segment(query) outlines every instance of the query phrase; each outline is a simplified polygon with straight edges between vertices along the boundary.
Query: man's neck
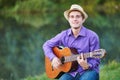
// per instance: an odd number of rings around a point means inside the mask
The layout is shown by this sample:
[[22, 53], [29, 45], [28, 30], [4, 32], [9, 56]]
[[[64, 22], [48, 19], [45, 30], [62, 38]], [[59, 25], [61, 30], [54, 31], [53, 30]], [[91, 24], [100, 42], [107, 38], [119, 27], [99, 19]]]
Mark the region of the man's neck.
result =
[[77, 27], [79, 28], [72, 28], [72, 31], [75, 38], [78, 36], [81, 29], [81, 27]]

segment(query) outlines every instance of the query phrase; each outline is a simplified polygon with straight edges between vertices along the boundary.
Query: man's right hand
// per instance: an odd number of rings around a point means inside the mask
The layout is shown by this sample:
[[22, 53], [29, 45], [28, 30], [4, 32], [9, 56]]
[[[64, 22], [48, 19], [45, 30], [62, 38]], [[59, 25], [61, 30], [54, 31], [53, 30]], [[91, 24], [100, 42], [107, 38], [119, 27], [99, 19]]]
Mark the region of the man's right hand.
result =
[[55, 57], [52, 59], [52, 64], [53, 68], [56, 68], [57, 70], [58, 66], [60, 66], [62, 64], [59, 58]]

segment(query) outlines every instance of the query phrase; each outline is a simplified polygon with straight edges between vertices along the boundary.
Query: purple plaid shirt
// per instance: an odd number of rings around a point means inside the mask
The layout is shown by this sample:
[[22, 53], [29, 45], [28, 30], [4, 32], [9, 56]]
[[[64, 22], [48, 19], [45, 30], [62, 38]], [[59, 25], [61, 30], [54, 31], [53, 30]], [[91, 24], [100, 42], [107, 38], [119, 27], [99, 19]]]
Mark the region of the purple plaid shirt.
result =
[[[43, 49], [46, 56], [50, 58], [51, 61], [53, 57], [54, 59], [55, 55], [53, 53], [52, 48], [56, 46], [60, 46], [69, 47], [76, 48], [79, 54], [80, 53], [84, 53], [96, 50], [97, 49], [99, 49], [99, 39], [98, 35], [94, 32], [88, 29], [83, 26], [80, 31], [79, 34], [79, 36], [75, 38], [72, 33], [71, 29], [68, 29], [63, 31], [51, 39], [45, 42], [43, 46]], [[92, 69], [97, 71], [98, 73], [99, 71], [99, 67], [100, 61], [99, 59], [91, 58], [87, 58], [88, 63], [90, 64], [90, 68], [88, 69]], [[82, 68], [83, 67], [79, 66], [78, 70], [74, 72], [69, 73], [74, 76], [79, 72], [81, 75], [84, 71], [85, 72]]]

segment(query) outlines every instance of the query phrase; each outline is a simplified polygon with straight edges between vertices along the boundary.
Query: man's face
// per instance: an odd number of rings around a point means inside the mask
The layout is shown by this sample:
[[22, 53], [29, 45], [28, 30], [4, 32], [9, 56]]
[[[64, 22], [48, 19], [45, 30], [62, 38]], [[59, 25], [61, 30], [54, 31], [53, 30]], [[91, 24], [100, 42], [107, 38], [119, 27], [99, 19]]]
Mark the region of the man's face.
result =
[[73, 11], [69, 13], [68, 20], [69, 23], [72, 28], [77, 28], [81, 27], [84, 21], [83, 20], [82, 14], [78, 11]]

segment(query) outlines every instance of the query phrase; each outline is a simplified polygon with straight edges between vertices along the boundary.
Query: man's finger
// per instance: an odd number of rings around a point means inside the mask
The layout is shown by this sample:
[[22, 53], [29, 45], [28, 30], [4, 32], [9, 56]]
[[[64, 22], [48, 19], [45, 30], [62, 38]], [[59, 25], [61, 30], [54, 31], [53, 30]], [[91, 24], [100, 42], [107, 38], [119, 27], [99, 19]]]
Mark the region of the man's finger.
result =
[[83, 54], [83, 53], [80, 54], [82, 61], [84, 59]]

